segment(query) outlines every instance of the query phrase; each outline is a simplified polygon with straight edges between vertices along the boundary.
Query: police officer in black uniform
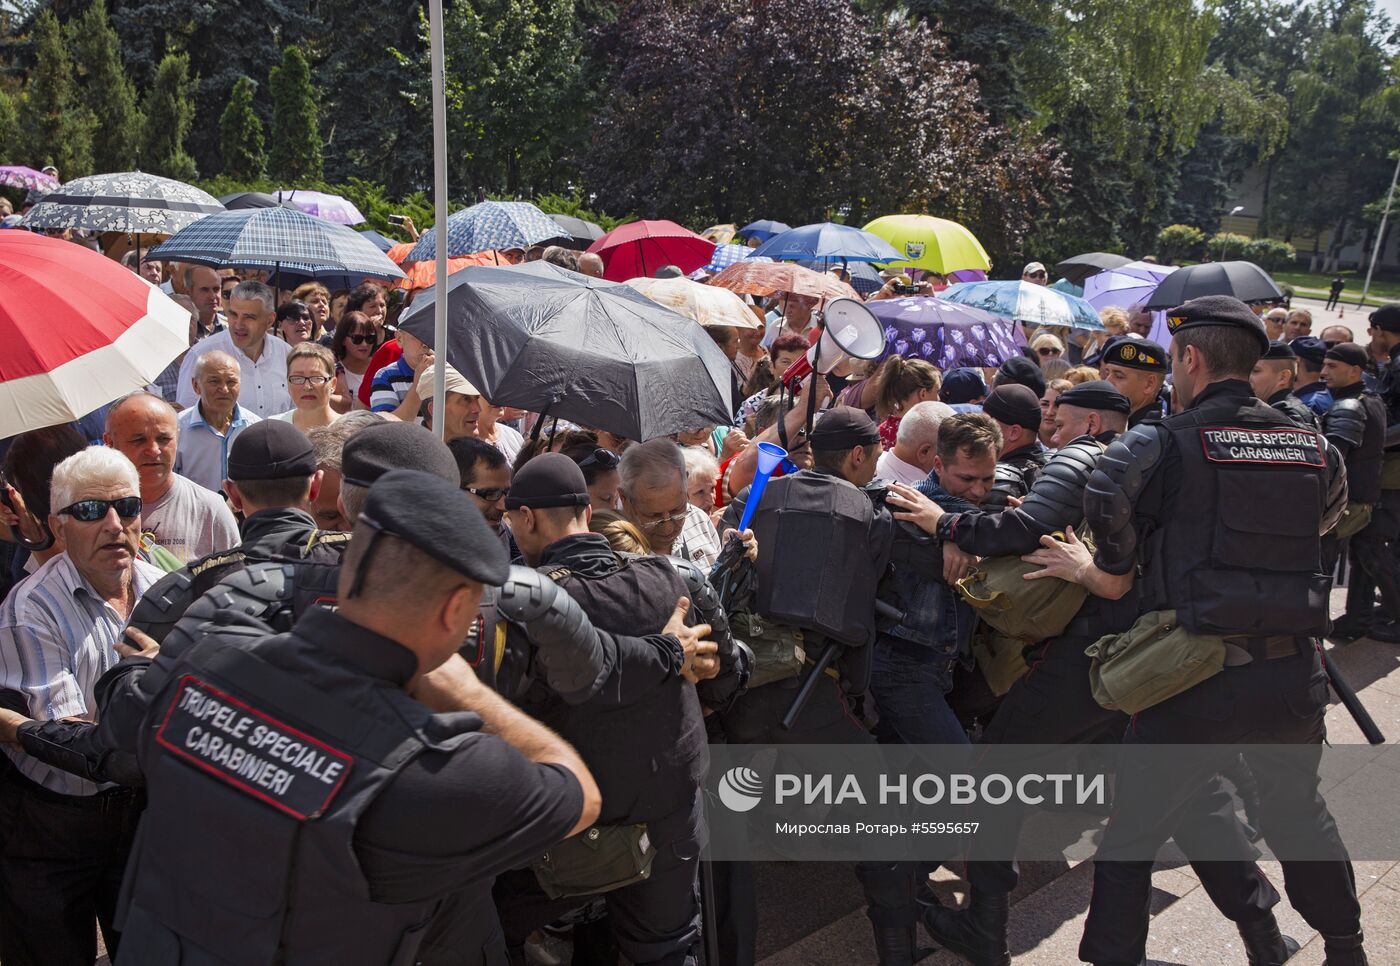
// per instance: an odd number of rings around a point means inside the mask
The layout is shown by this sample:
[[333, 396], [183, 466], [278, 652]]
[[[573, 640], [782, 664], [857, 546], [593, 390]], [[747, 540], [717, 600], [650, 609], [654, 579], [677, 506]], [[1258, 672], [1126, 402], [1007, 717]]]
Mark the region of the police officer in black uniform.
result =
[[1043, 417], [1038, 398], [1030, 388], [1020, 384], [999, 385], [989, 393], [983, 405], [983, 411], [998, 423], [1003, 435], [1004, 447], [998, 457], [996, 482], [982, 505], [990, 509], [1006, 507], [1008, 497], [1024, 498], [1033, 486], [1038, 474], [1048, 463], [1051, 455], [1039, 441], [1038, 434]]
[[[1288, 757], [1246, 751], [1244, 757], [1259, 784], [1261, 831], [1282, 852], [1301, 837], [1332, 859], [1285, 866], [1287, 892], [1304, 919], [1322, 934], [1331, 966], [1365, 962], [1353, 874], [1336, 827], [1317, 789], [1316, 765], [1329, 686], [1318, 655], [1319, 637], [1327, 628], [1328, 577], [1320, 572], [1320, 539], [1343, 512], [1347, 483], [1341, 457], [1320, 435], [1300, 429], [1286, 416], [1251, 396], [1246, 378], [1269, 344], [1259, 319], [1236, 298], [1214, 296], [1193, 300], [1169, 312], [1176, 397], [1182, 410], [1158, 424], [1142, 424], [1108, 446], [1088, 484], [1084, 508], [1098, 548], [1091, 564], [1079, 546], [1044, 547], [1033, 556], [1049, 573], [1078, 580], [1099, 596], [1117, 598], [1138, 582], [1140, 611], [1172, 610], [1187, 632], [1226, 637], [1227, 666], [1213, 676], [1135, 715], [1125, 744], [1200, 744], [1199, 754], [1171, 763], [1124, 754], [1115, 786], [1115, 810], [1095, 861], [1095, 884], [1079, 957], [1094, 964], [1135, 964], [1144, 960], [1153, 860], [1149, 857], [1177, 826], [1201, 818], [1197, 790], [1231, 765], [1239, 751], [1216, 743], [1266, 740], [1294, 745]], [[1296, 946], [1281, 937], [1272, 914], [1258, 904], [1223, 910], [1237, 923], [1252, 963], [1282, 963]], [[1224, 895], [1247, 895], [1260, 872], [1249, 860], [1208, 863], [1239, 880], [1235, 890], [1207, 887], [1218, 906]], [[1315, 747], [1310, 767], [1298, 765], [1298, 745]], [[1290, 524], [1279, 526], [1281, 505]]]
[[[463, 492], [440, 478], [412, 470], [395, 470], [372, 487], [340, 573], [338, 611], [312, 607], [287, 634], [232, 613], [189, 632], [196, 639], [172, 664], [144, 676], [154, 695], [138, 741], [149, 801], [125, 882], [123, 964], [198, 964], [297, 962], [413, 963], [439, 900], [456, 891], [475, 888], [488, 917], [490, 877], [528, 861], [596, 819], [601, 797], [585, 765], [565, 742], [482, 686], [454, 653], [478, 613], [482, 584], [502, 582], [509, 568], [502, 547]], [[460, 963], [505, 963], [500, 947], [484, 958], [463, 950]]]
[[[700, 787], [709, 765], [701, 698], [694, 683], [721, 673], [718, 644], [651, 637], [619, 652], [604, 681], [587, 695], [567, 695], [540, 678], [529, 660], [500, 675], [500, 685], [528, 712], [575, 744], [597, 778], [604, 797], [602, 813], [590, 836], [621, 835], [638, 828], [654, 854], [648, 869], [620, 867], [618, 885], [604, 892], [612, 927], [622, 953], [634, 964], [693, 965], [701, 930], [696, 881], [699, 857], [705, 843]], [[602, 535], [589, 532], [590, 500], [583, 474], [574, 461], [561, 454], [544, 454], [529, 461], [514, 477], [506, 505], [515, 539], [526, 559], [567, 592], [600, 630], [661, 632], [688, 597], [686, 583], [669, 559], [658, 556], [623, 557], [613, 552]], [[524, 870], [502, 877], [495, 889], [508, 944], [519, 962], [524, 941], [532, 931], [586, 902], [586, 895], [568, 894], [554, 901], [547, 897], [535, 872]], [[725, 674], [738, 673], [731, 659]]]
[[1277, 409], [1303, 428], [1314, 430], [1320, 428], [1317, 416], [1306, 404], [1293, 393], [1297, 375], [1298, 361], [1296, 354], [1287, 342], [1272, 342], [1250, 374], [1250, 386], [1255, 396]]
[[1162, 417], [1166, 409], [1163, 389], [1168, 368], [1166, 351], [1154, 341], [1122, 337], [1108, 342], [1100, 358], [1101, 376], [1128, 398], [1132, 409], [1128, 421], [1130, 429], [1145, 421], [1155, 421]]

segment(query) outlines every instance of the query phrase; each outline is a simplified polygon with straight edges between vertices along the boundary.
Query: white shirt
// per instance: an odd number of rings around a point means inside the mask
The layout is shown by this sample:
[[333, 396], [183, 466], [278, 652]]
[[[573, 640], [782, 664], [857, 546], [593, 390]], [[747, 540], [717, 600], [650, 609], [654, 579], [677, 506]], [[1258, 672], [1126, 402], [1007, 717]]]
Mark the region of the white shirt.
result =
[[[37, 721], [77, 716], [92, 719], [96, 680], [121, 659], [114, 649], [126, 621], [81, 575], [66, 553], [60, 553], [14, 587], [0, 607], [0, 688], [12, 689], [26, 696], [29, 716]], [[11, 744], [1, 746], [25, 776], [51, 791], [68, 795], [91, 795], [100, 790], [98, 785], [36, 761]], [[137, 558], [132, 564], [133, 593], [139, 596], [164, 575], [159, 569]]]
[[909, 463], [896, 456], [893, 450], [887, 450], [877, 459], [876, 473], [878, 477], [913, 486], [925, 480], [929, 474], [917, 466]]
[[177, 389], [177, 401], [184, 409], [194, 406], [198, 398], [192, 383], [196, 362], [201, 355], [212, 350], [224, 351], [237, 360], [240, 367], [239, 404], [262, 418], [267, 418], [293, 408], [287, 385], [286, 361], [290, 348], [286, 342], [270, 333], [265, 335], [262, 351], [255, 362], [233, 343], [229, 330], [225, 329], [201, 340], [189, 349], [181, 365]]
[[170, 551], [183, 563], [216, 552], [227, 550], [242, 543], [236, 520], [221, 496], [175, 473], [170, 491], [157, 500], [144, 504], [142, 508], [142, 529], [159, 545]]
[[181, 411], [177, 416], [178, 436], [175, 472], [211, 491], [219, 491], [227, 474], [228, 452], [236, 436], [246, 427], [260, 421], [260, 417], [240, 406], [236, 406], [227, 433], [220, 433], [205, 420], [199, 404]]
[[509, 464], [513, 465], [524, 444], [524, 440], [522, 434], [510, 426], [497, 422], [494, 427], [495, 435], [495, 441], [493, 445], [503, 454]]

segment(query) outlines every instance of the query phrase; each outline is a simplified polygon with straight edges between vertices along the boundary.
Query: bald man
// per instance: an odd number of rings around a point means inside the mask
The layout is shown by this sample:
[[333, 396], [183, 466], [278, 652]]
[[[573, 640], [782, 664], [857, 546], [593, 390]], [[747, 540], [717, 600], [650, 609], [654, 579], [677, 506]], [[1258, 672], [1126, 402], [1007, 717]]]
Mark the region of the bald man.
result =
[[578, 257], [578, 272], [587, 276], [600, 279], [603, 277], [604, 265], [600, 255], [589, 253], [584, 253]]

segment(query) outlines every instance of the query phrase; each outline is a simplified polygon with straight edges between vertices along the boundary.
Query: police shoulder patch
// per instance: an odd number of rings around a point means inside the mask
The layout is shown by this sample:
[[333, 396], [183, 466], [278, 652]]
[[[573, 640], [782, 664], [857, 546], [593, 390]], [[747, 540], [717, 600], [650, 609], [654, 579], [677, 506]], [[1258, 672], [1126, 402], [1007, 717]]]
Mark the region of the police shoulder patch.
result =
[[302, 821], [322, 815], [343, 786], [354, 758], [227, 694], [190, 674], [180, 681], [155, 738], [168, 751], [239, 790]]
[[1321, 468], [1327, 466], [1321, 434], [1299, 428], [1272, 428], [1204, 427], [1199, 430], [1205, 456], [1209, 461], [1227, 463], [1255, 463], [1305, 466]]

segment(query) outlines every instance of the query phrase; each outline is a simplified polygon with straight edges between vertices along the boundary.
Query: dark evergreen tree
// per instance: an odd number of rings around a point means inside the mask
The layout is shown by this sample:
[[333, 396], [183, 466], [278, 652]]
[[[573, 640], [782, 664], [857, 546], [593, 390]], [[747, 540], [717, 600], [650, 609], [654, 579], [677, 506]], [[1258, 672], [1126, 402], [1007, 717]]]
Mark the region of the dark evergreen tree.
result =
[[269, 83], [273, 106], [273, 115], [268, 163], [273, 180], [291, 185], [304, 180], [319, 180], [323, 174], [322, 143], [319, 131], [315, 90], [311, 82], [308, 62], [299, 48], [289, 46], [284, 52], [281, 65], [270, 72]]
[[[946, 42], [948, 54], [955, 59], [970, 62], [980, 93], [980, 101], [992, 121], [998, 123], [1030, 116], [1033, 112], [1023, 89], [1022, 55], [1030, 46], [1047, 43], [1050, 31], [1043, 25], [1050, 3], [1045, 0], [912, 0], [906, 6], [910, 13], [929, 23]], [[892, 31], [904, 29], [898, 25], [887, 28]]]
[[55, 165], [65, 181], [92, 173], [92, 132], [94, 121], [92, 113], [80, 100], [72, 63], [59, 21], [50, 10], [42, 10], [34, 21], [33, 33], [36, 59], [34, 68], [29, 74], [19, 112], [19, 127], [26, 163], [35, 168], [50, 164]]
[[93, 161], [97, 170], [108, 172], [128, 171], [136, 167], [144, 120], [138, 107], [136, 88], [127, 75], [119, 54], [119, 40], [109, 21], [104, 0], [94, 0], [78, 19], [71, 22], [68, 28], [69, 42], [82, 86], [82, 100], [92, 111], [96, 120], [93, 136]]
[[0, 163], [20, 163], [22, 159], [18, 135], [18, 116], [14, 98], [0, 90]]
[[194, 123], [195, 113], [194, 93], [196, 82], [189, 77], [189, 55], [170, 53], [163, 58], [157, 69], [154, 82], [146, 93], [144, 105], [145, 129], [140, 159], [142, 169], [163, 176], [184, 181], [193, 180], [197, 175], [196, 164], [185, 148], [185, 141]]
[[266, 160], [263, 126], [253, 107], [254, 82], [249, 77], [242, 77], [235, 83], [230, 100], [219, 120], [221, 154], [224, 162], [223, 175], [245, 181], [261, 179], [265, 176]]

